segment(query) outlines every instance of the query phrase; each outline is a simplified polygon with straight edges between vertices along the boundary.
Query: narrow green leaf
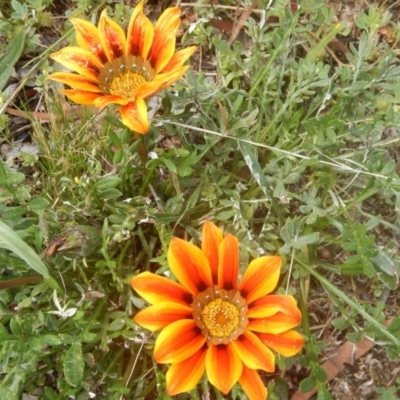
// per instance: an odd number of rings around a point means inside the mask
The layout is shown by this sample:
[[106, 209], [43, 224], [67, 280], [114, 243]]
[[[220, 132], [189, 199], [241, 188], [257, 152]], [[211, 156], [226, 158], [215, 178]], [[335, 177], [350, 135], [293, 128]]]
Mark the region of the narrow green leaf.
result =
[[8, 47], [5, 54], [6, 54], [0, 62], [0, 91], [2, 91], [7, 83], [8, 79], [9, 79], [12, 72], [12, 68], [18, 60], [21, 54], [24, 47], [25, 37], [25, 32], [22, 27], [19, 32], [13, 37], [9, 43]]
[[75, 343], [71, 345], [70, 349], [66, 352], [63, 365], [63, 369], [66, 381], [72, 386], [77, 387], [79, 386], [83, 379], [84, 366], [84, 362], [83, 358], [81, 344]]
[[260, 166], [256, 157], [251, 148], [249, 144], [242, 142], [239, 142], [239, 146], [243, 155], [244, 159], [254, 178], [266, 196], [270, 196], [271, 192], [269, 188], [267, 180], [263, 171]]
[[8, 250], [14, 253], [23, 260], [34, 270], [42, 275], [47, 280], [50, 276], [47, 267], [36, 253], [10, 228], [7, 225], [0, 221], [0, 247]]

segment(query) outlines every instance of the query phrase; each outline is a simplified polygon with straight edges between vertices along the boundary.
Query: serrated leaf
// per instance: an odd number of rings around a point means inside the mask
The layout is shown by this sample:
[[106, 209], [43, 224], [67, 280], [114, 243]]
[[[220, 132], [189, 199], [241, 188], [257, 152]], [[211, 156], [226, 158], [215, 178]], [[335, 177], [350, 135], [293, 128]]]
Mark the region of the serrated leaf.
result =
[[11, 75], [13, 67], [18, 60], [22, 52], [24, 47], [25, 37], [25, 32], [22, 27], [19, 32], [13, 37], [9, 43], [7, 50], [5, 51], [5, 55], [0, 61], [0, 91], [2, 91]]
[[46, 266], [40, 258], [19, 236], [5, 224], [0, 221], [0, 247], [8, 250], [12, 252], [27, 263], [29, 267], [42, 275], [47, 280], [50, 276], [48, 270]]
[[63, 362], [63, 367], [64, 375], [66, 380], [71, 386], [78, 387], [83, 380], [84, 364], [81, 345], [75, 342], [69, 349], [66, 353]]

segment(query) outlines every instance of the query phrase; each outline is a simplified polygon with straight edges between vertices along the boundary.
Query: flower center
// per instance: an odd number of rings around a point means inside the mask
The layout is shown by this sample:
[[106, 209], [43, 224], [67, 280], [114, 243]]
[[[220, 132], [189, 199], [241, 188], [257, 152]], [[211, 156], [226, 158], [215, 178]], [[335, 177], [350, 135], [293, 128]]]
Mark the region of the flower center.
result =
[[208, 288], [194, 297], [191, 306], [193, 309], [193, 316], [197, 326], [201, 329], [203, 335], [207, 336], [207, 343], [216, 345], [221, 344], [226, 344], [238, 338], [244, 331], [248, 323], [247, 313], [248, 309], [247, 304], [245, 300], [238, 291], [221, 289], [216, 286]]
[[100, 72], [98, 78], [99, 86], [102, 91], [108, 94], [119, 96], [130, 101], [134, 101], [136, 97], [136, 89], [142, 84], [153, 80], [155, 76], [154, 70], [149, 62], [137, 56], [128, 55], [128, 56], [123, 55], [111, 61], [108, 61]]
[[202, 309], [204, 310], [201, 313], [204, 323], [211, 335], [218, 337], [229, 336], [232, 332], [238, 325], [239, 321], [239, 316], [238, 318], [239, 311], [237, 307], [227, 301], [217, 298], [216, 300], [212, 301]]

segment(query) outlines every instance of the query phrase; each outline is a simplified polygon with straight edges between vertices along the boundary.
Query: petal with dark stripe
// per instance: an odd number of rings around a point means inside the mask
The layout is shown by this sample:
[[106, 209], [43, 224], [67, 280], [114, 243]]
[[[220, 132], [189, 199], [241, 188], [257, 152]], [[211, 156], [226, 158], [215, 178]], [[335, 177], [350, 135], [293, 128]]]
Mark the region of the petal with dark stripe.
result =
[[178, 320], [190, 318], [192, 316], [193, 310], [191, 307], [181, 304], [174, 302], [162, 302], [158, 304], [147, 308], [139, 312], [134, 318], [135, 322], [141, 326], [154, 332], [159, 330]]
[[103, 49], [97, 27], [87, 21], [81, 19], [75, 18], [71, 18], [70, 20], [74, 26], [76, 34], [76, 39], [80, 47], [90, 51], [104, 63], [108, 60]]
[[69, 86], [75, 89], [97, 93], [101, 93], [103, 91], [99, 88], [98, 84], [87, 78], [77, 74], [72, 73], [60, 72], [50, 74], [49, 79], [60, 82]]
[[289, 330], [289, 331], [276, 335], [271, 334], [267, 333], [257, 333], [258, 336], [265, 344], [267, 346], [278, 353], [286, 357], [292, 356], [298, 353], [302, 348], [304, 344], [305, 340], [301, 334], [294, 330]]
[[246, 270], [238, 289], [241, 293], [243, 297], [245, 297], [248, 303], [250, 303], [272, 292], [275, 288], [278, 282], [282, 262], [282, 258], [278, 256], [263, 256], [252, 261]]
[[242, 374], [239, 380], [241, 386], [250, 400], [266, 400], [267, 396], [267, 390], [257, 371], [247, 368], [244, 364]]
[[198, 382], [204, 373], [205, 369], [205, 360], [207, 348], [204, 346], [193, 355], [180, 363], [172, 364], [167, 372], [166, 376], [167, 392], [169, 396], [173, 396], [183, 392], [187, 392], [195, 388]]
[[143, 98], [137, 97], [135, 101], [131, 102], [126, 105], [120, 107], [120, 111], [123, 123], [131, 130], [141, 134], [146, 134], [149, 129], [149, 123], [147, 111], [147, 106]]
[[189, 319], [185, 319], [174, 322], [163, 329], [160, 333], [155, 343], [154, 354], [155, 360], [160, 363], [169, 363], [173, 364], [182, 362], [192, 356], [201, 349], [207, 339], [196, 326], [195, 320]]
[[301, 321], [302, 316], [293, 297], [288, 295], [268, 295], [259, 299], [252, 303], [247, 315], [250, 320], [248, 327], [248, 329], [259, 332], [278, 334], [293, 328], [298, 325]]
[[154, 35], [154, 28], [151, 22], [143, 13], [143, 1], [140, 1], [138, 5], [135, 8], [131, 17], [128, 29], [127, 38], [127, 52], [125, 53], [135, 56], [140, 56], [144, 59], [147, 59], [148, 54], [150, 50], [153, 41]]
[[125, 54], [126, 50], [126, 39], [125, 34], [123, 30], [117, 23], [107, 16], [107, 12], [105, 8], [101, 15], [98, 27], [100, 39], [102, 44], [102, 46], [109, 61], [111, 61]]
[[196, 246], [184, 240], [175, 237], [171, 240], [168, 252], [168, 263], [173, 273], [181, 284], [194, 295], [195, 295], [211, 286], [212, 286], [212, 280], [210, 267], [207, 259], [203, 252]]
[[218, 286], [227, 290], [236, 289], [237, 285], [239, 268], [239, 252], [238, 239], [229, 233], [225, 235], [225, 236], [219, 247], [219, 255], [218, 278]]
[[154, 37], [151, 49], [149, 53], [149, 58], [148, 58], [156, 73], [161, 72], [171, 59], [175, 50], [176, 32], [180, 24], [180, 20], [179, 16], [181, 11], [178, 7], [173, 7], [165, 10], [158, 20], [154, 29]]
[[242, 361], [234, 350], [231, 345], [210, 345], [207, 352], [206, 359], [206, 370], [209, 381], [221, 391], [222, 393], [227, 394], [239, 379], [242, 373], [243, 367]]
[[148, 272], [144, 272], [132, 278], [130, 283], [133, 289], [150, 304], [159, 304], [160, 302], [169, 301], [175, 302], [188, 306], [192, 301], [192, 297], [188, 291], [183, 286], [164, 277]]
[[219, 252], [219, 247], [223, 239], [223, 233], [216, 225], [209, 221], [206, 221], [203, 227], [202, 232], [202, 251], [206, 256], [209, 262], [212, 274], [213, 284], [216, 285], [218, 284], [218, 274]]
[[253, 333], [249, 331], [245, 331], [242, 335], [239, 336], [237, 340], [231, 342], [231, 344], [235, 351], [246, 366], [252, 369], [261, 369], [268, 372], [275, 372], [275, 356], [261, 340]]
[[65, 67], [81, 75], [94, 81], [96, 81], [100, 70], [104, 67], [100, 60], [94, 55], [87, 50], [79, 47], [74, 47], [72, 46], [61, 49], [59, 52], [51, 54], [50, 57], [61, 64]]

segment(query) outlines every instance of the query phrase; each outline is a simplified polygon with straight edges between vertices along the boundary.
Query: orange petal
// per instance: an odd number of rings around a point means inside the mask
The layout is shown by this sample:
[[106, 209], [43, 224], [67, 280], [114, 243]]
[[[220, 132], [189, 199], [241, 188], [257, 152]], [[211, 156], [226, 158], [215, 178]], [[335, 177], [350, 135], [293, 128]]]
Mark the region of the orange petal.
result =
[[151, 22], [143, 13], [143, 0], [138, 3], [138, 4], [135, 8], [131, 17], [128, 29], [127, 38], [127, 54], [131, 54], [135, 56], [140, 56], [144, 59], [147, 59], [148, 54], [152, 44], [154, 35], [154, 30], [153, 26]]
[[76, 39], [80, 47], [90, 51], [104, 63], [108, 61], [101, 43], [99, 34], [98, 29], [94, 25], [87, 21], [81, 19], [75, 18], [71, 18], [70, 20], [74, 26], [76, 33]]
[[241, 291], [242, 296], [245, 297], [248, 303], [258, 299], [272, 292], [275, 288], [278, 282], [282, 262], [282, 258], [278, 256], [264, 256], [252, 261], [248, 267], [239, 286], [238, 290]]
[[178, 7], [173, 7], [165, 10], [158, 20], [154, 29], [154, 38], [148, 58], [156, 73], [160, 72], [168, 64], [172, 57], [175, 50], [176, 32], [180, 24], [180, 20], [179, 16], [181, 11]]
[[191, 46], [179, 51], [174, 54], [166, 66], [163, 68], [162, 73], [164, 73], [168, 72], [177, 67], [181, 67], [186, 62], [197, 49], [197, 47], [195, 46]]
[[134, 318], [135, 322], [141, 326], [154, 332], [159, 330], [176, 321], [191, 317], [193, 313], [193, 309], [188, 306], [174, 302], [162, 302], [158, 304], [147, 308], [139, 312]]
[[227, 290], [236, 289], [237, 285], [239, 268], [239, 253], [238, 242], [237, 238], [232, 235], [228, 233], [225, 236], [219, 247], [219, 256], [218, 279], [218, 286]]
[[155, 343], [154, 354], [155, 360], [160, 363], [179, 363], [187, 359], [200, 350], [206, 341], [206, 338], [197, 327], [195, 321], [191, 319], [184, 319], [172, 323], [163, 329], [160, 333]]
[[148, 272], [143, 272], [131, 279], [131, 285], [134, 290], [150, 304], [157, 304], [165, 301], [169, 302], [170, 301], [179, 303], [187, 306], [193, 301], [192, 297], [188, 291], [183, 286], [164, 277]]
[[102, 94], [78, 90], [66, 89], [64, 90], [58, 90], [66, 96], [72, 101], [78, 104], [89, 105], [94, 105], [95, 100], [102, 96]]
[[168, 72], [160, 74], [157, 75], [154, 80], [157, 81], [162, 81], [164, 85], [163, 88], [167, 87], [171, 85], [180, 79], [190, 67], [191, 66], [184, 66], [172, 70]]
[[168, 252], [168, 261], [170, 268], [180, 283], [194, 295], [196, 295], [212, 285], [211, 270], [207, 259], [203, 252], [196, 246], [184, 240], [174, 237], [171, 240]]
[[202, 376], [205, 370], [205, 359], [207, 350], [207, 346], [204, 346], [192, 356], [180, 363], [174, 364], [168, 369], [166, 376], [167, 392], [169, 396], [173, 396], [183, 392], [187, 392], [195, 388], [198, 382]]
[[159, 92], [165, 87], [165, 83], [162, 81], [149, 81], [151, 82], [146, 82], [137, 87], [136, 92], [136, 96], [146, 99], [153, 96]]
[[207, 352], [206, 359], [206, 368], [208, 379], [211, 383], [219, 389], [222, 393], [227, 394], [239, 379], [242, 373], [243, 365], [239, 357], [229, 344], [227, 345], [210, 345]]
[[50, 74], [49, 79], [63, 83], [70, 86], [75, 89], [92, 92], [101, 93], [102, 91], [97, 84], [89, 79], [77, 74], [72, 73], [60, 72]]
[[293, 297], [288, 295], [269, 295], [261, 298], [252, 303], [246, 317], [251, 318], [248, 327], [248, 329], [259, 332], [279, 334], [292, 328], [300, 324], [302, 316]]
[[261, 340], [253, 333], [249, 331], [245, 331], [242, 335], [239, 336], [237, 340], [231, 342], [232, 346], [242, 361], [248, 368], [255, 369], [261, 369], [270, 372], [275, 372], [275, 356]]
[[107, 11], [108, 10], [104, 9], [101, 15], [98, 27], [101, 43], [104, 49], [106, 55], [109, 61], [111, 61], [116, 58], [120, 57], [125, 54], [126, 48], [126, 39], [125, 34], [123, 30], [117, 23], [107, 16]]
[[134, 131], [140, 134], [146, 134], [149, 130], [149, 123], [147, 111], [147, 106], [143, 98], [137, 96], [135, 102], [131, 102], [126, 105], [120, 107], [120, 111], [122, 119], [123, 124], [133, 131]]
[[209, 262], [211, 268], [213, 283], [216, 286], [218, 282], [218, 262], [219, 258], [218, 254], [219, 246], [223, 239], [223, 235], [221, 230], [215, 225], [211, 221], [206, 221], [203, 227], [202, 232], [202, 251], [206, 256]]
[[267, 333], [257, 333], [258, 336], [265, 344], [267, 346], [283, 356], [288, 357], [292, 356], [298, 353], [304, 345], [305, 339], [301, 334], [294, 330], [289, 330], [289, 331], [276, 335], [271, 334]]
[[102, 108], [110, 104], [112, 104], [125, 105], [129, 103], [129, 100], [117, 95], [104, 95], [103, 97], [99, 98], [95, 101], [95, 106], [98, 108]]
[[105, 68], [104, 67], [100, 60], [93, 54], [87, 50], [79, 47], [70, 46], [72, 47], [66, 47], [60, 50], [59, 52], [51, 54], [50, 57], [61, 64], [65, 67], [81, 75], [94, 81], [97, 81], [97, 77], [101, 69]]
[[266, 400], [268, 392], [264, 385], [264, 384], [259, 375], [257, 371], [247, 368], [244, 364], [242, 374], [239, 380], [239, 382], [249, 399], [250, 400]]

